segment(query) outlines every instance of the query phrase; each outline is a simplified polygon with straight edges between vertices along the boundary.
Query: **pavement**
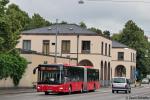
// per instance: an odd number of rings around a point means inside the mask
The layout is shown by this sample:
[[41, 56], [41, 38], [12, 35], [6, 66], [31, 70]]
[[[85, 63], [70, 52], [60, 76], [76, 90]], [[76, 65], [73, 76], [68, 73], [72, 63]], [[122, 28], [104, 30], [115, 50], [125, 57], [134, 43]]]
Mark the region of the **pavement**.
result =
[[[15, 94], [28, 93], [35, 93], [36, 91], [36, 89], [30, 88], [0, 88], [0, 95], [11, 94]], [[103, 93], [108, 92], [112, 91], [111, 90], [111, 86], [109, 87], [104, 87], [106, 88], [102, 87], [98, 90], [96, 90]], [[132, 88], [136, 88], [143, 87], [139, 84], [136, 84], [136, 87], [135, 86], [135, 84], [131, 84], [131, 86]]]
[[0, 89], [0, 95], [11, 94], [15, 94], [28, 93], [32, 93], [36, 92], [36, 89], [30, 88], [4, 88]]

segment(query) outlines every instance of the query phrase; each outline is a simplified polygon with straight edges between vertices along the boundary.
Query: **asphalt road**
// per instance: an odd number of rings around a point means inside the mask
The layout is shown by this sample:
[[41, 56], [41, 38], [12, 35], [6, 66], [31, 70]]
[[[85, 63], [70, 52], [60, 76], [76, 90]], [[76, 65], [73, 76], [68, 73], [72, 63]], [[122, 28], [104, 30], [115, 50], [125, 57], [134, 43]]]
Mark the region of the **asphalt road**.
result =
[[131, 99], [136, 100], [150, 100], [150, 85], [146, 85], [148, 84], [141, 86], [143, 87], [132, 88], [132, 93], [130, 94], [126, 94], [123, 92], [112, 94], [111, 92], [111, 88], [104, 88], [100, 89], [95, 92], [83, 93], [84, 94], [76, 93], [69, 95], [62, 95], [54, 94], [44, 95], [44, 93], [28, 93], [12, 94], [8, 94], [0, 95], [0, 100], [133, 100]]

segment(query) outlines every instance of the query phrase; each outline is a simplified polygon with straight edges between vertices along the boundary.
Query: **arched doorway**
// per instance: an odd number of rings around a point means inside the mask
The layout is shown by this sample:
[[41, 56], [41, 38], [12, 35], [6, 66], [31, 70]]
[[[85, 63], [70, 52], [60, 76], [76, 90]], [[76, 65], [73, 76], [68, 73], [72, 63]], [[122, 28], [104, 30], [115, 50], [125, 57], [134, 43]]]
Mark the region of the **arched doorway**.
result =
[[80, 66], [93, 66], [93, 63], [90, 61], [86, 59], [85, 60], [81, 60], [79, 63]]
[[122, 65], [118, 65], [115, 69], [115, 76], [118, 77], [125, 77], [126, 75], [126, 68]]
[[104, 69], [104, 80], [107, 80], [108, 78], [107, 71], [108, 73], [107, 68], [107, 62], [105, 60]]
[[108, 64], [108, 80], [110, 80], [110, 61]]

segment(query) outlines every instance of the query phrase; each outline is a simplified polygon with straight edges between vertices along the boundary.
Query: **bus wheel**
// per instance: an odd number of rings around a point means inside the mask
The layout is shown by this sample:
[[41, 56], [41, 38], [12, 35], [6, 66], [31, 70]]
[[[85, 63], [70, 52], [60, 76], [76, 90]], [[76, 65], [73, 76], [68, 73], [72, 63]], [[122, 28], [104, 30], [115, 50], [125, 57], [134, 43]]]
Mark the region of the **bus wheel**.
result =
[[93, 91], [97, 90], [96, 89], [96, 85], [94, 83], [94, 87]]
[[80, 92], [83, 93], [83, 86], [82, 84]]
[[50, 93], [46, 91], [45, 90], [45, 95], [48, 95]]
[[72, 91], [72, 89], [70, 85], [68, 90], [70, 91], [68, 91], [70, 95]]

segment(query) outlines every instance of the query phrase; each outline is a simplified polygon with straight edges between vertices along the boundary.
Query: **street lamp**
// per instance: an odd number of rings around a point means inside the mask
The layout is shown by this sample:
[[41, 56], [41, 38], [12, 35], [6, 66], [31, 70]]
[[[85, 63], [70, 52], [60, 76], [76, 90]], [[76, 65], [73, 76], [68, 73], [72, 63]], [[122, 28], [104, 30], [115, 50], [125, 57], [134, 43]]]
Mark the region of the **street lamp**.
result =
[[79, 0], [78, 3], [80, 4], [84, 4], [84, 1], [83, 0]]

